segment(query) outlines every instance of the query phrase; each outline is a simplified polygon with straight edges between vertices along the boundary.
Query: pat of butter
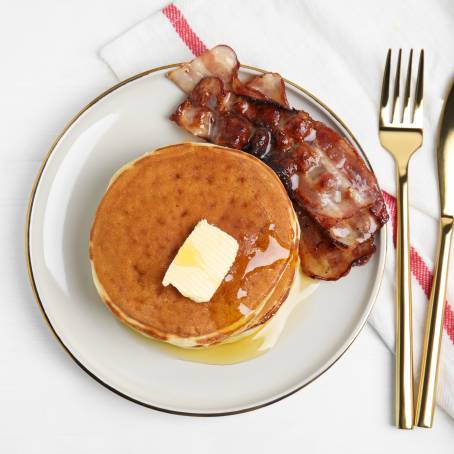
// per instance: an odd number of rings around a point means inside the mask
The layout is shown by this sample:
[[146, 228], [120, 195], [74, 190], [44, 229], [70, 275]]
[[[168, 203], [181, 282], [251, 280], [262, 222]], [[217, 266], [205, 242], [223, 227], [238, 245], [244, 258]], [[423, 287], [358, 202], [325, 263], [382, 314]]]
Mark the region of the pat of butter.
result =
[[217, 290], [235, 260], [239, 246], [237, 240], [217, 227], [211, 225], [204, 219], [198, 223], [183, 244], [167, 270], [162, 282], [164, 286], [172, 285], [183, 295], [198, 303], [208, 302]]

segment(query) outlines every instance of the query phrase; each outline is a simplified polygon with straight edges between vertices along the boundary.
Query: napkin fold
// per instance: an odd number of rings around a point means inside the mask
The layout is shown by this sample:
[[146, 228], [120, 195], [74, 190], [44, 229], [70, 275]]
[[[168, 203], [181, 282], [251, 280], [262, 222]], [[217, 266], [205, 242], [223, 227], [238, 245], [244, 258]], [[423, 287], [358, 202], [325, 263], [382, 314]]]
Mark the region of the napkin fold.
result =
[[[433, 259], [436, 251], [438, 206], [435, 151], [436, 129], [448, 85], [453, 75], [454, 43], [454, 4], [448, 0], [425, 2], [382, 0], [365, 3], [361, 0], [288, 2], [276, 1], [260, 3], [249, 0], [218, 2], [203, 0], [181, 0], [170, 4], [150, 16], [103, 47], [99, 55], [120, 80], [153, 67], [188, 60], [219, 43], [226, 43], [238, 51], [241, 61], [281, 73], [319, 95], [353, 127], [353, 131], [367, 152], [385, 194], [385, 200], [391, 215], [388, 225], [388, 258], [380, 293], [369, 321], [391, 351], [394, 351], [394, 291], [395, 243], [394, 238], [396, 202], [394, 196], [394, 169], [392, 160], [379, 144], [377, 132], [377, 113], [385, 54], [388, 48], [426, 48], [426, 67], [424, 145], [414, 157], [410, 169], [413, 309], [414, 327], [415, 377], [417, 382], [427, 304], [432, 281]], [[454, 272], [453, 268], [448, 279], [448, 303], [446, 307], [439, 379], [438, 404], [454, 418], [454, 308], [449, 302], [454, 302]]]

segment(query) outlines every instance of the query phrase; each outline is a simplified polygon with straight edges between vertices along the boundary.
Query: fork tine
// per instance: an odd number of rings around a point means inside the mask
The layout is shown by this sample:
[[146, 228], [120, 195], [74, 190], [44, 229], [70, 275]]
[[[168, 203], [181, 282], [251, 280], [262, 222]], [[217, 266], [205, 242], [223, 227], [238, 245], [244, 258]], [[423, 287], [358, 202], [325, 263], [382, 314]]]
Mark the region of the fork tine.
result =
[[401, 116], [401, 121], [402, 123], [408, 119], [410, 123], [410, 111], [409, 107], [410, 95], [411, 77], [412, 71], [412, 63], [413, 49], [410, 50], [407, 72], [405, 86], [404, 97], [403, 102], [404, 100], [404, 105]]
[[400, 77], [401, 61], [402, 49], [399, 49], [396, 71], [394, 89], [394, 94], [392, 104], [392, 109], [391, 124], [396, 118], [396, 122], [400, 117], [399, 112], [401, 107], [400, 92]]
[[413, 109], [412, 118], [412, 122], [416, 123], [422, 127], [423, 113], [423, 96], [424, 74], [424, 50], [422, 49], [420, 53], [416, 85], [415, 98]]
[[389, 122], [389, 100], [390, 78], [390, 73], [391, 53], [391, 49], [389, 49], [387, 54], [385, 68], [383, 78], [381, 95], [380, 108], [380, 125], [382, 125]]

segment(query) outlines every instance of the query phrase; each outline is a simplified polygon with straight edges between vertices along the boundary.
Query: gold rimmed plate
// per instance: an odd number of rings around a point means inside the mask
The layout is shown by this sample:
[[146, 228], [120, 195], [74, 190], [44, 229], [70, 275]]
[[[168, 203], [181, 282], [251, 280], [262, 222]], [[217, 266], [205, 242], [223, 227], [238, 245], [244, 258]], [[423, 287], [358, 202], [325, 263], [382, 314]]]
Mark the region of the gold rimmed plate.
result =
[[[95, 210], [113, 173], [124, 164], [157, 147], [194, 139], [167, 119], [185, 96], [164, 77], [166, 70], [177, 65], [169, 65], [144, 72], [116, 85], [95, 99], [73, 118], [56, 140], [45, 159], [37, 177], [30, 199], [26, 231], [27, 260], [31, 283], [40, 309], [58, 341], [83, 370], [109, 389], [130, 400], [149, 407], [178, 414], [201, 415], [226, 415], [252, 410], [277, 401], [306, 386], [333, 365], [349, 347], [365, 323], [376, 298], [384, 270], [386, 243], [386, 229], [382, 229], [378, 239], [377, 252], [367, 266], [354, 268], [348, 276], [337, 282], [323, 282], [311, 297], [301, 303], [302, 310], [296, 310], [287, 329], [277, 345], [270, 351], [255, 359], [234, 365], [220, 366], [182, 361], [166, 354], [151, 341], [136, 334], [118, 322], [100, 301], [92, 282], [88, 252], [88, 235]], [[305, 110], [347, 136], [367, 162], [367, 158], [355, 138], [338, 117], [317, 98], [296, 84], [286, 81], [290, 105]], [[243, 65], [241, 73], [255, 73], [263, 70]]]

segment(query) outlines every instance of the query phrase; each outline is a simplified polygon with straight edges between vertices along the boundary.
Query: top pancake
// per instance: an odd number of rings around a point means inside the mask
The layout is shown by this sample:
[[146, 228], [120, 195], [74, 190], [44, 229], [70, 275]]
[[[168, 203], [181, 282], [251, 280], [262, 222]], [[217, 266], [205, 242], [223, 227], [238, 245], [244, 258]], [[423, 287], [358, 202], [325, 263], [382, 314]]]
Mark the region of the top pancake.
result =
[[[211, 145], [186, 143], [159, 149], [126, 166], [117, 173], [98, 207], [91, 233], [90, 252], [96, 285], [103, 299], [118, 318], [145, 334], [182, 346], [206, 345], [223, 339], [258, 323], [264, 317], [273, 313], [285, 298], [294, 275], [299, 231], [292, 205], [283, 186], [272, 170], [255, 158], [245, 153]], [[194, 227], [202, 218], [217, 226], [235, 238], [239, 244], [239, 251], [230, 271], [209, 303], [196, 303], [181, 295], [173, 286], [163, 287], [162, 282], [163, 276], [178, 250]]]

